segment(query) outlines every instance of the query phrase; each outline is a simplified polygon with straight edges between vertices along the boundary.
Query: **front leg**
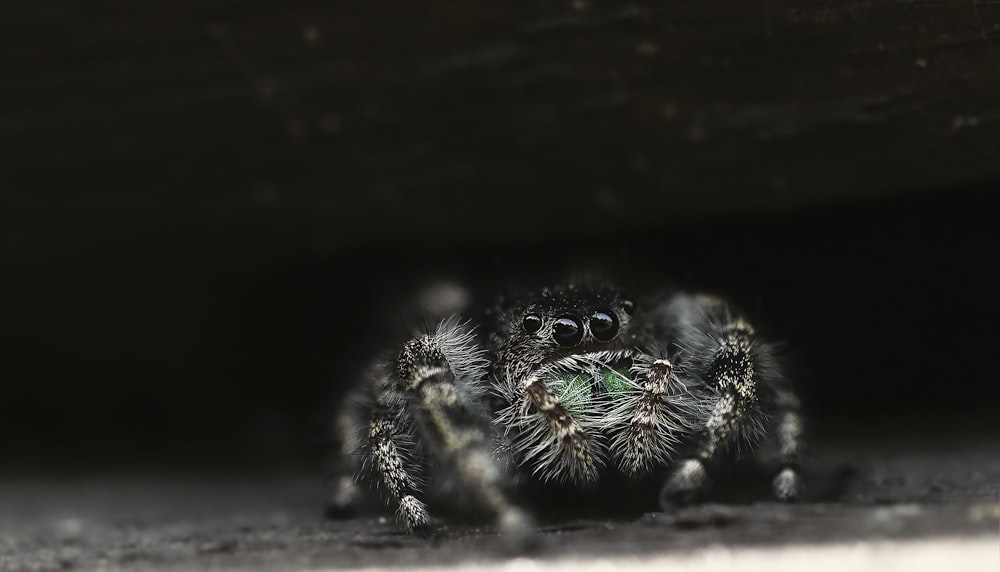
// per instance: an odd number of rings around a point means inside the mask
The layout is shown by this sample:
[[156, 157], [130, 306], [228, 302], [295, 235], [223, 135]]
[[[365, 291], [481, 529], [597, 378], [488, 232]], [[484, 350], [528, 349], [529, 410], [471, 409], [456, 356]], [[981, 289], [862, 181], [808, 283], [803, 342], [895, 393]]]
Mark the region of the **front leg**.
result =
[[799, 399], [790, 388], [778, 389], [775, 402], [776, 410], [774, 433], [774, 439], [777, 447], [778, 471], [772, 482], [773, 494], [777, 500], [788, 501], [797, 500], [801, 494], [801, 479], [799, 475], [798, 463], [802, 438], [802, 424]]
[[712, 410], [702, 432], [697, 435], [696, 444], [693, 455], [682, 461], [663, 486], [660, 499], [661, 507], [666, 510], [679, 505], [686, 505], [695, 502], [703, 492], [708, 482], [707, 466], [711, 463], [730, 438], [736, 425], [740, 422], [744, 412], [733, 392], [726, 392], [720, 396]]
[[391, 415], [386, 411], [379, 411], [373, 417], [368, 429], [369, 453], [375, 470], [398, 506], [398, 514], [410, 533], [419, 536], [428, 537], [434, 534], [434, 523], [424, 503], [418, 498], [419, 490], [418, 481], [412, 468], [414, 461], [414, 453], [402, 445], [406, 442], [406, 438], [400, 438], [399, 428]]
[[366, 421], [365, 393], [361, 390], [353, 390], [343, 399], [334, 417], [334, 438], [338, 448], [339, 455], [326, 475], [327, 499], [325, 514], [327, 518], [336, 519], [348, 518], [354, 515], [362, 494], [355, 479], [361, 468], [360, 457], [365, 442], [362, 436]]
[[[691, 456], [682, 461], [666, 482], [661, 492], [661, 505], [665, 508], [692, 502], [702, 493], [708, 480], [707, 468], [729, 448], [752, 450], [767, 432], [768, 418], [762, 402], [785, 384], [778, 370], [770, 347], [759, 340], [752, 326], [740, 315], [732, 311], [725, 302], [715, 297], [679, 295], [670, 300], [661, 313], [685, 357], [685, 367], [694, 385], [708, 397], [709, 410], [703, 426], [694, 441]], [[792, 463], [798, 448], [797, 417], [787, 416], [787, 423], [779, 419], [779, 447], [783, 442], [790, 459], [774, 482], [775, 492], [782, 498], [791, 498], [790, 492], [798, 488], [798, 478]]]
[[406, 394], [421, 436], [427, 441], [429, 451], [439, 457], [445, 468], [456, 475], [458, 484], [470, 493], [478, 503], [492, 514], [502, 531], [517, 538], [526, 538], [534, 528], [528, 516], [511, 503], [502, 485], [503, 475], [492, 454], [491, 442], [484, 428], [484, 420], [476, 414], [477, 406], [469, 400], [481, 398], [475, 387], [481, 372], [474, 364], [478, 363], [479, 350], [472, 344], [471, 337], [454, 324], [444, 323], [434, 335], [417, 338], [404, 345], [397, 362], [399, 382]]

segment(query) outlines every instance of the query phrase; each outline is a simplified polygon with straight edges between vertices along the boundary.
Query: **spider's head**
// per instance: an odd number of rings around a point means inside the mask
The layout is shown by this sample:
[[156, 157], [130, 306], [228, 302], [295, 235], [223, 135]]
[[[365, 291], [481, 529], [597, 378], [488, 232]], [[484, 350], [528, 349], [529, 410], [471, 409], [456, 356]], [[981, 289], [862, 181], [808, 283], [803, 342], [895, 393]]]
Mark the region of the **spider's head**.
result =
[[498, 365], [512, 375], [521, 376], [533, 373], [546, 376], [555, 371], [572, 372], [613, 367], [627, 359], [634, 353], [634, 338], [630, 330], [635, 303], [614, 286], [575, 286], [571, 285], [544, 290], [503, 311], [497, 334]]
[[511, 317], [515, 327], [528, 345], [550, 348], [553, 352], [563, 353], [574, 348], [590, 348], [612, 344], [626, 336], [629, 322], [635, 308], [633, 302], [611, 287], [597, 288], [580, 288], [569, 286], [553, 289], [547, 289], [516, 309]]

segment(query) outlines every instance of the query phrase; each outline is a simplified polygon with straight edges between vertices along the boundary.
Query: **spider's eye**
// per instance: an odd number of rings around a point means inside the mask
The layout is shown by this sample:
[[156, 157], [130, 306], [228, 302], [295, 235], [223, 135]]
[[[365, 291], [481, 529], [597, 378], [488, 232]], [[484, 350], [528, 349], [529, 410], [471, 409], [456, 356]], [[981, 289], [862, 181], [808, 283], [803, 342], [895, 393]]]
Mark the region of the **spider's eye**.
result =
[[522, 325], [525, 331], [529, 333], [533, 333], [538, 331], [541, 327], [542, 323], [541, 317], [536, 314], [526, 314], [523, 318]]
[[635, 304], [631, 299], [627, 299], [622, 301], [622, 307], [625, 312], [629, 315], [633, 315], [635, 311]]
[[589, 322], [591, 331], [594, 337], [600, 341], [609, 341], [617, 335], [619, 327], [617, 318], [612, 312], [596, 311], [590, 318]]
[[561, 316], [554, 321], [553, 328], [553, 337], [558, 344], [565, 347], [575, 346], [583, 339], [583, 328], [580, 320], [572, 316]]

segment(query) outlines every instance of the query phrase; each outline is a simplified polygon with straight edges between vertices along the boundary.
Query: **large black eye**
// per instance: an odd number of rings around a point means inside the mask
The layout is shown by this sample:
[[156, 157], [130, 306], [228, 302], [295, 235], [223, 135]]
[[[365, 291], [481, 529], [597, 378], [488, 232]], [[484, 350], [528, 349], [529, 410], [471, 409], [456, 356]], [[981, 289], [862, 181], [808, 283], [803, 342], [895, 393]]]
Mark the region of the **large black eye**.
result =
[[558, 344], [565, 347], [575, 346], [580, 343], [583, 337], [583, 328], [581, 322], [578, 318], [571, 316], [561, 316], [554, 321], [553, 328], [553, 337]]
[[596, 311], [590, 318], [589, 322], [591, 331], [594, 337], [600, 341], [608, 341], [612, 339], [617, 335], [619, 327], [617, 318], [612, 312]]
[[526, 314], [523, 318], [522, 325], [525, 331], [529, 333], [533, 333], [538, 331], [541, 327], [542, 323], [541, 317], [536, 314]]

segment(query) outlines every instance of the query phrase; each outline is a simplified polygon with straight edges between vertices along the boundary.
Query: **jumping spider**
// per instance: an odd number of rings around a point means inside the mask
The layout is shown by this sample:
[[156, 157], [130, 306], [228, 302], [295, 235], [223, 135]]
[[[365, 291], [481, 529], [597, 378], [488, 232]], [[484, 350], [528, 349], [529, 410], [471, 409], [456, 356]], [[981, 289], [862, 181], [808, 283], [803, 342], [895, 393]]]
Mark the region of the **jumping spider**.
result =
[[569, 284], [497, 303], [478, 325], [457, 314], [443, 319], [433, 331], [406, 342], [395, 359], [369, 369], [365, 382], [338, 412], [337, 422], [343, 437], [346, 468], [335, 480], [329, 508], [335, 513], [348, 511], [359, 495], [353, 472], [376, 477], [398, 509], [399, 518], [411, 534], [430, 535], [435, 525], [424, 501], [424, 485], [449, 480], [505, 532], [519, 537], [531, 534], [532, 520], [512, 499], [512, 484], [523, 478], [569, 487], [587, 487], [614, 473], [624, 478], [661, 477], [660, 503], [663, 509], [696, 501], [716, 460], [750, 453], [768, 437], [774, 442], [779, 467], [771, 485], [777, 500], [796, 499], [801, 485], [796, 466], [801, 430], [798, 399], [780, 369], [771, 345], [761, 340], [743, 315], [717, 296], [671, 292], [636, 301], [611, 284]]

